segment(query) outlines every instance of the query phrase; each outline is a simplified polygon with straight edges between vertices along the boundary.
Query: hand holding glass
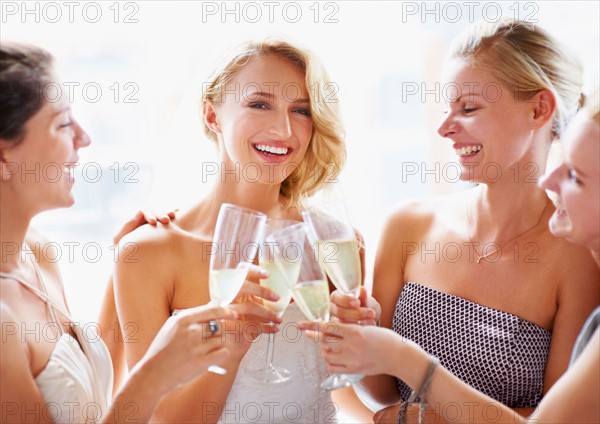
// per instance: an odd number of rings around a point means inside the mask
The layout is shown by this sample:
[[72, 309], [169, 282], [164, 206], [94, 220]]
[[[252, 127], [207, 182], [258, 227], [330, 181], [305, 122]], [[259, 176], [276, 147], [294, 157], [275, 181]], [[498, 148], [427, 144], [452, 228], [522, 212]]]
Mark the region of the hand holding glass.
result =
[[[360, 292], [362, 277], [359, 249], [359, 244], [344, 204], [341, 200], [326, 203], [317, 207], [309, 208], [302, 212], [303, 219], [309, 224], [308, 239], [318, 248], [318, 259], [337, 289], [346, 294], [357, 298]], [[360, 374], [334, 374], [322, 383], [321, 387], [327, 390], [334, 390], [352, 385], [364, 376]]]
[[[263, 300], [264, 306], [277, 313], [281, 318], [291, 299], [291, 289], [298, 279], [306, 234], [305, 224], [301, 222], [277, 219], [269, 219], [266, 226], [265, 239], [261, 246], [259, 265], [269, 271], [269, 278], [259, 280], [260, 284], [276, 292], [281, 298], [275, 302]], [[274, 367], [273, 362], [275, 333], [269, 333], [265, 367], [255, 370], [245, 370], [252, 378], [265, 383], [281, 383], [289, 380], [291, 376], [290, 371], [282, 367]]]
[[[211, 303], [218, 306], [225, 306], [230, 304], [237, 295], [245, 281], [249, 268], [257, 254], [259, 243], [262, 239], [265, 225], [267, 218], [265, 214], [231, 204], [223, 203], [220, 209], [214, 233], [211, 254], [209, 277], [209, 288]], [[222, 374], [227, 373], [222, 367], [212, 366], [208, 370]]]

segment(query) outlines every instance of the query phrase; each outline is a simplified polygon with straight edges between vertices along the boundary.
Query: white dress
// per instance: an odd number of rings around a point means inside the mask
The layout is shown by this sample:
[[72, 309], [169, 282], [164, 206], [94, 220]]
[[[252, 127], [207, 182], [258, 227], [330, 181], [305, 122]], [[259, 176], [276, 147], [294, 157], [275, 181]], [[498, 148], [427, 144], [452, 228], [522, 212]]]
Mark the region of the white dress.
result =
[[268, 334], [264, 334], [255, 340], [242, 361], [220, 418], [220, 423], [301, 423], [305, 424], [326, 423], [336, 423], [337, 405], [332, 402], [330, 393], [321, 389], [320, 384], [327, 376], [327, 370], [319, 350], [319, 345], [304, 335], [295, 324], [306, 319], [295, 303], [291, 303], [285, 311], [280, 329], [275, 335], [274, 365], [283, 367], [292, 372], [291, 380], [283, 383], [273, 384], [260, 383], [248, 376], [244, 369], [259, 369], [265, 366]]
[[[56, 423], [87, 424], [99, 422], [109, 410], [113, 380], [113, 371], [109, 351], [94, 329], [81, 327], [76, 323], [48, 297], [36, 263], [33, 263], [43, 288], [42, 292], [13, 274], [0, 273], [0, 278], [14, 279], [46, 303], [55, 325], [61, 332], [44, 370], [36, 377], [35, 381], [46, 404], [39, 411], [41, 416]], [[71, 321], [76, 340], [70, 334], [62, 332], [62, 327], [56, 316], [57, 310]]]

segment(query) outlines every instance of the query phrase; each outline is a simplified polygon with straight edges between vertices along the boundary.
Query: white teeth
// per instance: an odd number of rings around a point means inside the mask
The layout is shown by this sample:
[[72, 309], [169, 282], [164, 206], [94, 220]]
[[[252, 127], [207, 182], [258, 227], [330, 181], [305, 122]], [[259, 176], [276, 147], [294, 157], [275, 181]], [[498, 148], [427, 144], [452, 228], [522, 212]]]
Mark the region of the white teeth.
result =
[[75, 170], [75, 166], [66, 166], [64, 169], [65, 174], [67, 175], [70, 180], [71, 180], [74, 178]]
[[555, 199], [552, 199], [556, 210], [557, 215], [563, 217], [567, 215], [565, 210], [564, 209], [560, 200], [557, 196]]
[[455, 154], [459, 156], [467, 155], [480, 151], [482, 147], [480, 146], [466, 146], [468, 147], [464, 147], [457, 149], [455, 149]]
[[287, 154], [287, 153], [289, 149], [286, 147], [279, 147], [264, 145], [256, 145], [255, 147], [257, 150], [267, 152], [272, 154], [283, 155]]
[[69, 178], [71, 181], [75, 176], [75, 167], [78, 165], [68, 165], [63, 168], [63, 171]]

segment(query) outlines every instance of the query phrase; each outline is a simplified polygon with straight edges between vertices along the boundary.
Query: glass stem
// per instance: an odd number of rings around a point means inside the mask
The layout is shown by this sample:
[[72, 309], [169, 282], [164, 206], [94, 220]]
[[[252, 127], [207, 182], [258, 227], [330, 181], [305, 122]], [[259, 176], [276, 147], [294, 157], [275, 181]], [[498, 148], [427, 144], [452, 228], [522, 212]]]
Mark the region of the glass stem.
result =
[[267, 369], [269, 369], [273, 368], [274, 342], [275, 344], [275, 333], [271, 332], [270, 334], [269, 332], [268, 343], [266, 361], [266, 365]]

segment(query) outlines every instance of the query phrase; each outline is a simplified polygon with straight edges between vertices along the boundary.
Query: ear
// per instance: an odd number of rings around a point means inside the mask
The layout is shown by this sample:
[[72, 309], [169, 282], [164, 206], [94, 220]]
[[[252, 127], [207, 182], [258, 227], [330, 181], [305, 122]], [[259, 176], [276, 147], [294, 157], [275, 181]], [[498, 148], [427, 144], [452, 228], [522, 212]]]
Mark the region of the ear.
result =
[[553, 93], [546, 89], [535, 94], [529, 101], [533, 107], [533, 125], [538, 128], [542, 127], [553, 118], [556, 107], [556, 100]]
[[5, 154], [7, 149], [5, 147], [5, 143], [0, 138], [0, 181], [4, 183], [9, 181], [12, 177], [12, 176], [16, 174], [18, 170], [18, 166], [17, 164], [6, 159]]
[[212, 131], [216, 134], [217, 133], [221, 133], [221, 129], [217, 117], [217, 109], [212, 101], [208, 100], [203, 104], [203, 116], [205, 125]]

